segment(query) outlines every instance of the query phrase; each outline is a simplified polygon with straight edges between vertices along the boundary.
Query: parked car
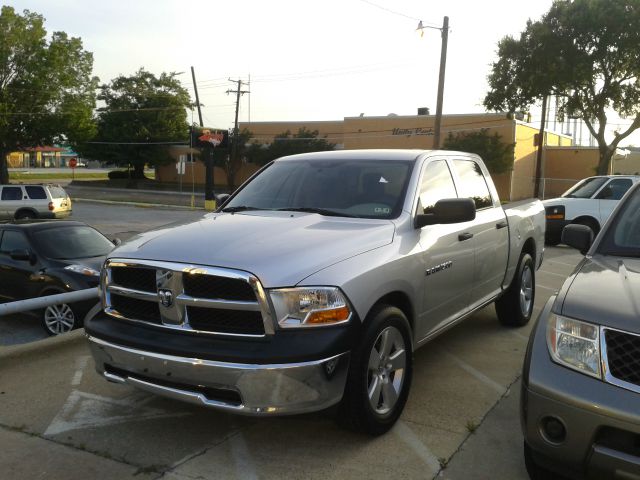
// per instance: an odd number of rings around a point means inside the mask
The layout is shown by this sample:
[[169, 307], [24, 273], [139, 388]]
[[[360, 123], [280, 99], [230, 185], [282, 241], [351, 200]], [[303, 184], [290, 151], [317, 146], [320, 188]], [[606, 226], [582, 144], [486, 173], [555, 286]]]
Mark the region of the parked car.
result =
[[615, 175], [589, 177], [579, 182], [557, 198], [548, 199], [543, 201], [545, 207], [547, 223], [545, 240], [548, 245], [557, 245], [561, 240], [562, 229], [569, 224], [579, 224], [588, 226], [596, 236], [620, 200], [632, 185], [640, 181], [640, 176], [632, 175], [627, 176]]
[[36, 184], [32, 185], [22, 184], [14, 184], [10, 185], [0, 185], [0, 220], [46, 218], [66, 218], [72, 214], [72, 202], [65, 190], [60, 185], [46, 184]]
[[340, 419], [352, 428], [372, 434], [385, 433], [402, 413], [410, 389], [413, 351], [474, 312], [495, 301], [499, 320], [508, 326], [525, 325], [531, 316], [535, 292], [535, 272], [542, 262], [544, 246], [544, 211], [540, 200], [523, 201], [503, 208], [485, 165], [477, 155], [458, 152], [407, 150], [365, 150], [310, 153], [281, 158], [269, 164], [234, 193], [218, 211], [191, 223], [141, 234], [113, 251], [106, 261], [101, 285], [104, 310], [85, 324], [98, 372], [108, 380], [128, 384], [185, 401], [247, 415], [282, 415], [320, 410], [339, 403]]
[[624, 198], [594, 242], [591, 230], [582, 225], [568, 225], [563, 232], [563, 242], [587, 254], [556, 295], [552, 296], [539, 316], [531, 335], [524, 363], [522, 379], [521, 416], [525, 442], [525, 457], [527, 468], [532, 479], [553, 479], [556, 472], [571, 478], [622, 479], [640, 478], [640, 288], [640, 184], [636, 183]]
[[[33, 221], [0, 224], [0, 299], [6, 302], [95, 287], [99, 285], [99, 273], [105, 257], [115, 245], [95, 229], [84, 223], [73, 221]], [[88, 310], [96, 304], [96, 299], [72, 304], [61, 304], [47, 307], [37, 312], [45, 331], [50, 335], [62, 334], [82, 325], [82, 321]]]

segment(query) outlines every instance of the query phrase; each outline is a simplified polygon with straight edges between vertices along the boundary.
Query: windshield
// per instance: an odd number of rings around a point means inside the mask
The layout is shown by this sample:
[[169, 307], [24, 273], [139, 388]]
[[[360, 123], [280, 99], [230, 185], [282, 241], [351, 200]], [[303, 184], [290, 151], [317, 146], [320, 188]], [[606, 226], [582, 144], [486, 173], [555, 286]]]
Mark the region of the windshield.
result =
[[49, 258], [65, 260], [103, 256], [107, 255], [114, 247], [113, 243], [96, 230], [88, 226], [63, 226], [65, 227], [49, 228], [33, 232], [33, 238], [38, 248], [39, 253]]
[[580, 182], [570, 189], [563, 193], [561, 197], [568, 198], [588, 198], [592, 197], [595, 192], [599, 190], [602, 185], [609, 179], [605, 177], [590, 177]]
[[323, 215], [390, 219], [399, 215], [414, 161], [358, 160], [315, 160], [299, 160], [277, 161], [264, 170], [247, 185], [226, 205], [223, 211], [268, 210], [307, 211]]
[[611, 255], [633, 257], [640, 257], [640, 189], [636, 188], [631, 196], [622, 204], [621, 209], [617, 212], [615, 217], [609, 225], [598, 248], [598, 253], [606, 255]]

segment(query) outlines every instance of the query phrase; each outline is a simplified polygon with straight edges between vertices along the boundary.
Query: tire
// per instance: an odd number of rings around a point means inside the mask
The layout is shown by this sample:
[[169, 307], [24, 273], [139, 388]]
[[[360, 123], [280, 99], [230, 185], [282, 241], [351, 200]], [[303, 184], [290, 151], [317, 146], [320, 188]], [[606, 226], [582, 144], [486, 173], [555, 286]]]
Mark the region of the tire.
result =
[[524, 445], [524, 457], [526, 470], [531, 480], [567, 480], [566, 478], [539, 465], [534, 461], [531, 449], [525, 440]]
[[18, 212], [15, 217], [16, 220], [26, 220], [38, 218], [36, 214], [30, 211], [21, 211], [23, 212]]
[[534, 300], [535, 300], [535, 272], [533, 259], [528, 253], [522, 252], [519, 259], [518, 266], [511, 284], [504, 294], [495, 302], [495, 307], [498, 318], [501, 323], [506, 326], [518, 327], [526, 325], [532, 317]]
[[44, 329], [49, 336], [55, 336], [67, 333], [76, 328], [80, 325], [80, 320], [74, 310], [67, 304], [60, 304], [43, 308], [40, 314], [42, 325]]
[[403, 411], [410, 390], [412, 371], [412, 346], [409, 322], [403, 312], [395, 307], [384, 305], [374, 308], [366, 318], [363, 335], [359, 345], [354, 348], [343, 398], [338, 410], [338, 421], [353, 430], [373, 435], [380, 435], [388, 431], [395, 423]]

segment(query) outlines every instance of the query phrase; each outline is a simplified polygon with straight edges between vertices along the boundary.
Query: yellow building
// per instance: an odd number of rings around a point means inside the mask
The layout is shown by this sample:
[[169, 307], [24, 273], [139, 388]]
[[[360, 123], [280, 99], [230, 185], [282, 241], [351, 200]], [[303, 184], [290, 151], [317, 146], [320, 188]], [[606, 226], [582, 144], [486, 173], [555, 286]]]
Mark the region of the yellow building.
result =
[[[271, 143], [274, 137], [288, 131], [295, 135], [301, 128], [318, 131], [318, 137], [335, 144], [338, 149], [414, 148], [423, 149], [432, 149], [434, 139], [433, 132], [435, 115], [420, 115], [404, 116], [390, 115], [381, 117], [347, 117], [340, 121], [261, 122], [243, 122], [239, 124], [240, 130], [247, 129], [254, 135], [253, 141], [265, 144]], [[461, 114], [443, 116], [441, 130], [442, 142], [450, 134], [456, 134], [487, 129], [490, 135], [497, 133], [505, 144], [515, 144], [513, 170], [507, 173], [492, 176], [502, 200], [515, 200], [531, 197], [534, 191], [538, 128], [532, 125], [509, 118], [504, 114]], [[544, 144], [548, 145], [565, 146], [572, 145], [571, 137], [553, 132], [546, 131]]]

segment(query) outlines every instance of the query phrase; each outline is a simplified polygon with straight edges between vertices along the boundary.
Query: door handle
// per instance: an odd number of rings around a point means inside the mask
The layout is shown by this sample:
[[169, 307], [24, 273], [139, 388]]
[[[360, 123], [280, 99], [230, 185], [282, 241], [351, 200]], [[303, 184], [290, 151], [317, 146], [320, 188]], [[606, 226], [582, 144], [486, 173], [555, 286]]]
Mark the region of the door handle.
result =
[[460, 241], [465, 241], [470, 239], [474, 236], [472, 235], [474, 234], [466, 232], [468, 233], [463, 233], [458, 235], [459, 242]]
[[508, 226], [508, 223], [505, 221], [501, 221], [496, 224], [496, 228], [499, 229], [500, 229], [504, 228]]

